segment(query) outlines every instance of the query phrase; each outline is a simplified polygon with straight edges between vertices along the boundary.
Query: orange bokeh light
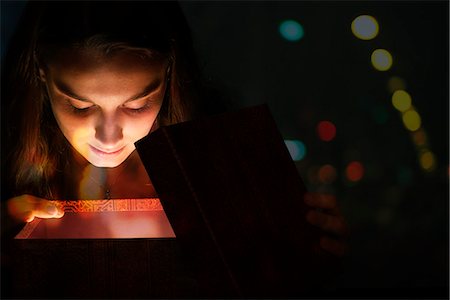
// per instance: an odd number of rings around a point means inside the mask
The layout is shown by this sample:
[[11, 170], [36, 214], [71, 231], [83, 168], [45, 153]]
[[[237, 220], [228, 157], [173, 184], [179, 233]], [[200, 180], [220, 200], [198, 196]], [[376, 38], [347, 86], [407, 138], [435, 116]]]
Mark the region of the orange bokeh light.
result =
[[349, 163], [346, 169], [346, 175], [349, 181], [355, 182], [361, 180], [364, 175], [364, 169], [363, 165], [359, 162], [358, 161], [354, 161]]
[[320, 181], [324, 183], [329, 184], [333, 182], [336, 178], [336, 171], [334, 167], [332, 165], [326, 164], [319, 169], [319, 173], [318, 176]]

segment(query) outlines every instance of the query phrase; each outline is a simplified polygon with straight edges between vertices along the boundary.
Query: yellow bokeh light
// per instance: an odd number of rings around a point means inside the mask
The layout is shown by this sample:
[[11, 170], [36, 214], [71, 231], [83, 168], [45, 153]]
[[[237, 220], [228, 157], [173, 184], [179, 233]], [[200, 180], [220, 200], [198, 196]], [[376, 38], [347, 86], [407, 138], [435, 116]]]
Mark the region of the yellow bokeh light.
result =
[[392, 65], [393, 61], [391, 54], [386, 50], [384, 49], [377, 49], [372, 53], [371, 57], [371, 61], [374, 68], [380, 71], [386, 71], [390, 69]]
[[392, 103], [395, 108], [401, 112], [404, 112], [411, 108], [411, 104], [412, 102], [411, 97], [406, 91], [402, 90], [398, 90], [393, 93], [392, 98]]
[[361, 15], [354, 19], [351, 25], [351, 29], [354, 35], [358, 38], [364, 40], [368, 40], [372, 39], [376, 37], [379, 31], [379, 26], [377, 20], [373, 17], [369, 15]]
[[427, 171], [431, 171], [434, 170], [435, 166], [435, 159], [434, 155], [431, 151], [427, 150], [420, 155], [420, 164], [423, 169]]
[[419, 114], [414, 110], [409, 110], [404, 113], [402, 118], [403, 120], [404, 125], [407, 129], [411, 131], [415, 131], [419, 129], [421, 126], [421, 119]]

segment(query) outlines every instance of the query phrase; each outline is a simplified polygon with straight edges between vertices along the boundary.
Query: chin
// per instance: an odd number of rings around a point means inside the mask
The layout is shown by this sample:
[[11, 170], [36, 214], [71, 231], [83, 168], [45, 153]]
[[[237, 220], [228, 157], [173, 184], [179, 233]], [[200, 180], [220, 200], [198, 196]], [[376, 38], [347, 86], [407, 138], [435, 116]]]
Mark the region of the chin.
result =
[[96, 161], [94, 161], [90, 160], [89, 162], [96, 167], [103, 168], [113, 168], [118, 166], [124, 162], [122, 161], [116, 162], [100, 161], [102, 162]]
[[129, 155], [125, 156], [124, 156], [111, 159], [96, 157], [87, 158], [88, 162], [95, 166], [95, 167], [106, 168], [113, 168], [117, 167], [123, 163], [127, 158]]

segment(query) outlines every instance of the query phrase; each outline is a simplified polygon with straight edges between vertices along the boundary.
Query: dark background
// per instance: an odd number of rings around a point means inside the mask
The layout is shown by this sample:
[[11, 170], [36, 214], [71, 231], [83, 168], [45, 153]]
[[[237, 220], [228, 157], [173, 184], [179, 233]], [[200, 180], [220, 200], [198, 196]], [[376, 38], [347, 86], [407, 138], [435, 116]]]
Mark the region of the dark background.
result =
[[[350, 251], [344, 259], [344, 268], [337, 285], [343, 288], [381, 289], [386, 288], [424, 288], [431, 297], [434, 291], [448, 291], [449, 249], [449, 82], [449, 36], [448, 25], [449, 5], [447, 1], [320, 1], [314, 2], [298, 1], [276, 2], [247, 1], [231, 2], [210, 1], [204, 2], [180, 1], [193, 33], [194, 43], [205, 76], [229, 94], [238, 108], [264, 103], [268, 104], [285, 139], [302, 141], [307, 149], [305, 157], [295, 163], [310, 191], [335, 193], [351, 230]], [[428, 145], [436, 159], [436, 168], [430, 172], [423, 170], [419, 162], [417, 149], [408, 130], [403, 126], [400, 113], [392, 106], [388, 81], [393, 76], [402, 78], [417, 110], [422, 119], [422, 129], [427, 133]], [[1, 42], [2, 58], [24, 2], [2, 0], [2, 29]], [[361, 41], [352, 34], [350, 27], [352, 20], [363, 13], [376, 17], [381, 30], [375, 40]], [[385, 72], [375, 71], [370, 62], [370, 54], [377, 48], [387, 49], [393, 56], [393, 67]], [[304, 38], [294, 42], [284, 39], [279, 32], [279, 25], [286, 19], [296, 20], [304, 27]], [[337, 126], [336, 138], [329, 142], [320, 141], [316, 133], [316, 125], [323, 120], [329, 120]], [[351, 182], [345, 176], [345, 169], [350, 161], [361, 161], [365, 171], [361, 181]], [[332, 165], [337, 171], [336, 180], [326, 184], [317, 180], [317, 169], [326, 164]]]

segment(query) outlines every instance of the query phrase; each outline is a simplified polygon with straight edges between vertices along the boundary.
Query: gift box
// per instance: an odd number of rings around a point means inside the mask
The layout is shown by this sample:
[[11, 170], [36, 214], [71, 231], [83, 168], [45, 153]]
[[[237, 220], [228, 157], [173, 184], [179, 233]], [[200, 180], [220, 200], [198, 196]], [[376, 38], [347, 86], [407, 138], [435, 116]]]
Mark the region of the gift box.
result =
[[149, 199], [128, 199], [88, 200], [50, 201], [56, 206], [65, 212], [64, 217], [56, 219], [44, 219], [36, 218], [31, 222], [26, 224], [24, 228], [16, 235], [15, 239], [50, 239], [79, 238], [86, 239], [149, 238], [175, 238], [175, 235], [165, 214], [162, 206], [158, 198], [153, 198]]
[[[65, 230], [55, 229], [48, 219], [23, 230], [22, 234], [28, 238], [15, 240], [15, 293], [26, 296], [108, 298], [229, 298], [256, 297], [289, 298], [315, 294], [334, 263], [333, 258], [322, 251], [318, 245], [320, 231], [305, 221], [307, 208], [303, 200], [306, 189], [267, 106], [261, 105], [168, 126], [163, 126], [136, 143], [136, 148], [159, 197], [159, 206], [147, 211], [119, 210], [118, 207], [136, 207], [137, 200], [132, 204], [114, 200], [108, 203], [96, 202], [73, 205], [80, 207], [115, 207], [114, 211], [89, 211], [68, 212], [71, 203], [62, 201], [70, 220], [64, 222]], [[149, 229], [139, 233], [123, 224], [116, 228], [127, 228], [120, 237], [104, 230], [101, 235], [92, 230], [89, 237], [81, 235], [64, 235], [67, 228], [86, 222], [95, 227], [95, 223], [105, 218], [103, 214], [109, 214], [113, 229], [123, 217], [140, 215], [142, 224], [159, 223], [159, 230]], [[91, 214], [91, 220], [83, 219], [85, 214]]]

